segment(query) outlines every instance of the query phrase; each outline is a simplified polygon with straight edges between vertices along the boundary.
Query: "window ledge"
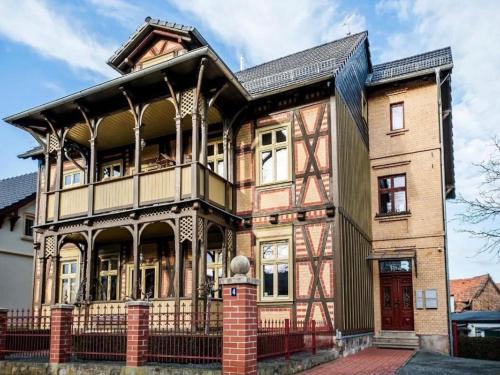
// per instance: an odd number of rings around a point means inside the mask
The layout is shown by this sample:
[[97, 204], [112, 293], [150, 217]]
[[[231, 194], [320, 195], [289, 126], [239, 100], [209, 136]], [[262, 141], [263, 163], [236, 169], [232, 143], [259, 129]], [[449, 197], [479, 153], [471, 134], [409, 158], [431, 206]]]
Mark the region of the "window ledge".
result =
[[33, 242], [33, 238], [32, 236], [22, 235], [21, 238], [21, 240], [29, 242]]
[[409, 129], [400, 129], [396, 130], [392, 130], [385, 134], [393, 137], [397, 136], [402, 135], [409, 131]]
[[291, 299], [285, 299], [273, 298], [275, 299], [263, 300], [262, 299], [256, 302], [259, 305], [275, 305], [279, 304], [284, 305], [290, 305], [294, 304], [294, 301]]
[[381, 222], [386, 222], [402, 220], [409, 219], [407, 218], [411, 217], [411, 213], [409, 210], [405, 212], [389, 214], [377, 214], [374, 219]]
[[292, 181], [290, 180], [287, 180], [283, 181], [273, 182], [267, 183], [263, 183], [255, 186], [258, 191], [260, 189], [273, 188], [288, 187], [292, 185]]

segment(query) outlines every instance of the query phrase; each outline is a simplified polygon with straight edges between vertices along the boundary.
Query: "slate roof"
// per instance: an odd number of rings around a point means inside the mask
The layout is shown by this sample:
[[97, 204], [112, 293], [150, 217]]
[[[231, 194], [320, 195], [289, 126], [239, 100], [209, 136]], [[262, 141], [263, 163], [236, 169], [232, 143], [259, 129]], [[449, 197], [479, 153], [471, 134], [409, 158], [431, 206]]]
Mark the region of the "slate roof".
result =
[[198, 32], [195, 27], [151, 18], [152, 17], [146, 17], [145, 22], [137, 28], [135, 32], [131, 34], [127, 41], [122, 44], [107, 61], [109, 65], [123, 73], [120, 69], [115, 66], [116, 61], [122, 53], [131, 48], [134, 44], [148, 33], [153, 27], [160, 27], [193, 34], [202, 45], [208, 45], [204, 38]]
[[410, 76], [416, 73], [434, 70], [435, 68], [447, 66], [452, 66], [453, 62], [450, 46], [445, 48], [436, 50], [405, 58], [384, 63], [373, 66], [373, 72], [369, 76], [367, 82], [369, 84], [375, 84], [377, 83], [395, 79], [401, 79], [406, 76]]
[[43, 155], [43, 150], [41, 146], [36, 146], [26, 151], [21, 154], [18, 155], [18, 158], [25, 159], [27, 159], [31, 157], [34, 157]]
[[0, 210], [7, 208], [35, 194], [37, 189], [37, 172], [35, 172], [26, 174], [1, 180], [0, 181]]
[[455, 304], [463, 304], [466, 306], [470, 304], [472, 300], [479, 296], [487, 284], [488, 282], [492, 282], [491, 278], [489, 274], [486, 274], [470, 278], [458, 279], [450, 280], [450, 294], [454, 296]]
[[367, 36], [367, 31], [356, 34], [318, 46], [311, 48], [249, 68], [235, 73], [236, 77], [247, 91], [252, 95], [258, 95], [270, 91], [281, 89], [291, 85], [335, 75], [336, 73], [345, 63], [357, 46], [365, 40]]

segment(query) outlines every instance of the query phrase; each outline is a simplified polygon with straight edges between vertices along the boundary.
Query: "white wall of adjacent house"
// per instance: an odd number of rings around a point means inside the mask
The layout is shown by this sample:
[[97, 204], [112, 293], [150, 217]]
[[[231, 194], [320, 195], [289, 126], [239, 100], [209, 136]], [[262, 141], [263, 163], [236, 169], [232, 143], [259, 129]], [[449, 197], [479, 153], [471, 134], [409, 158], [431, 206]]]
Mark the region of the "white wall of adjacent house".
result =
[[30, 308], [32, 299], [33, 261], [33, 238], [29, 236], [26, 226], [26, 220], [30, 218], [34, 218], [35, 210], [35, 203], [34, 201], [17, 210], [19, 218], [16, 222], [12, 230], [9, 218], [5, 219], [0, 230], [0, 307], [5, 308]]

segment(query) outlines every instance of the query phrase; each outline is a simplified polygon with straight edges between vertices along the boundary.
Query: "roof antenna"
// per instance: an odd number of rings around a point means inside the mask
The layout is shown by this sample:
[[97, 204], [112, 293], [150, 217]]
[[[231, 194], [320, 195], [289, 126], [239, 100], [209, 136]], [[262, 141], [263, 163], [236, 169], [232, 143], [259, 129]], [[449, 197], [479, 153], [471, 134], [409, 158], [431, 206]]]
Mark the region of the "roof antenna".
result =
[[345, 21], [343, 24], [343, 26], [347, 28], [347, 36], [350, 36], [351, 34], [350, 26], [351, 26], [352, 19], [353, 15], [351, 14]]
[[244, 70], [244, 59], [243, 55], [240, 55], [240, 71]]

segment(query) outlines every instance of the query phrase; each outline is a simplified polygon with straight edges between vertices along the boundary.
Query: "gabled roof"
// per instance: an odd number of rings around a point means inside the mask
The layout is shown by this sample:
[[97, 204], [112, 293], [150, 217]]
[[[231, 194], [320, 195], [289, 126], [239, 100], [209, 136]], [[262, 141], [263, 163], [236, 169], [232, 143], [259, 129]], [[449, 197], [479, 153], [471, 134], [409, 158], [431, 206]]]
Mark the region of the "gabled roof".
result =
[[468, 304], [477, 297], [479, 296], [489, 282], [491, 282], [496, 288], [496, 284], [494, 284], [489, 274], [484, 274], [486, 275], [482, 275], [470, 278], [456, 279], [450, 280], [450, 294], [454, 296], [454, 300], [461, 303]]
[[39, 157], [43, 155], [43, 148], [40, 146], [36, 146], [26, 151], [21, 154], [18, 155], [18, 158], [24, 159], [33, 158]]
[[453, 64], [452, 56], [450, 47], [436, 50], [420, 54], [405, 58], [384, 63], [373, 66], [373, 72], [368, 76], [367, 83], [369, 85], [373, 85], [412, 77], [416, 75], [421, 75], [431, 73], [437, 68], [444, 68], [448, 69], [452, 68]]
[[316, 79], [324, 79], [335, 74], [345, 63], [354, 51], [367, 37], [367, 31], [356, 34], [311, 48], [234, 73], [246, 90], [253, 96], [257, 96], [267, 92], [287, 88], [292, 85], [303, 83]]
[[128, 73], [126, 72], [128, 71], [121, 66], [126, 57], [139, 45], [143, 42], [144, 38], [152, 31], [156, 29], [192, 37], [193, 40], [190, 42], [195, 48], [209, 45], [206, 41], [194, 27], [150, 18], [152, 17], [147, 17], [144, 22], [129, 38], [126, 42], [122, 44], [108, 60], [106, 63], [122, 74]]
[[4, 210], [30, 197], [34, 199], [37, 189], [37, 172], [36, 172], [26, 174], [1, 180], [0, 181], [0, 211]]

